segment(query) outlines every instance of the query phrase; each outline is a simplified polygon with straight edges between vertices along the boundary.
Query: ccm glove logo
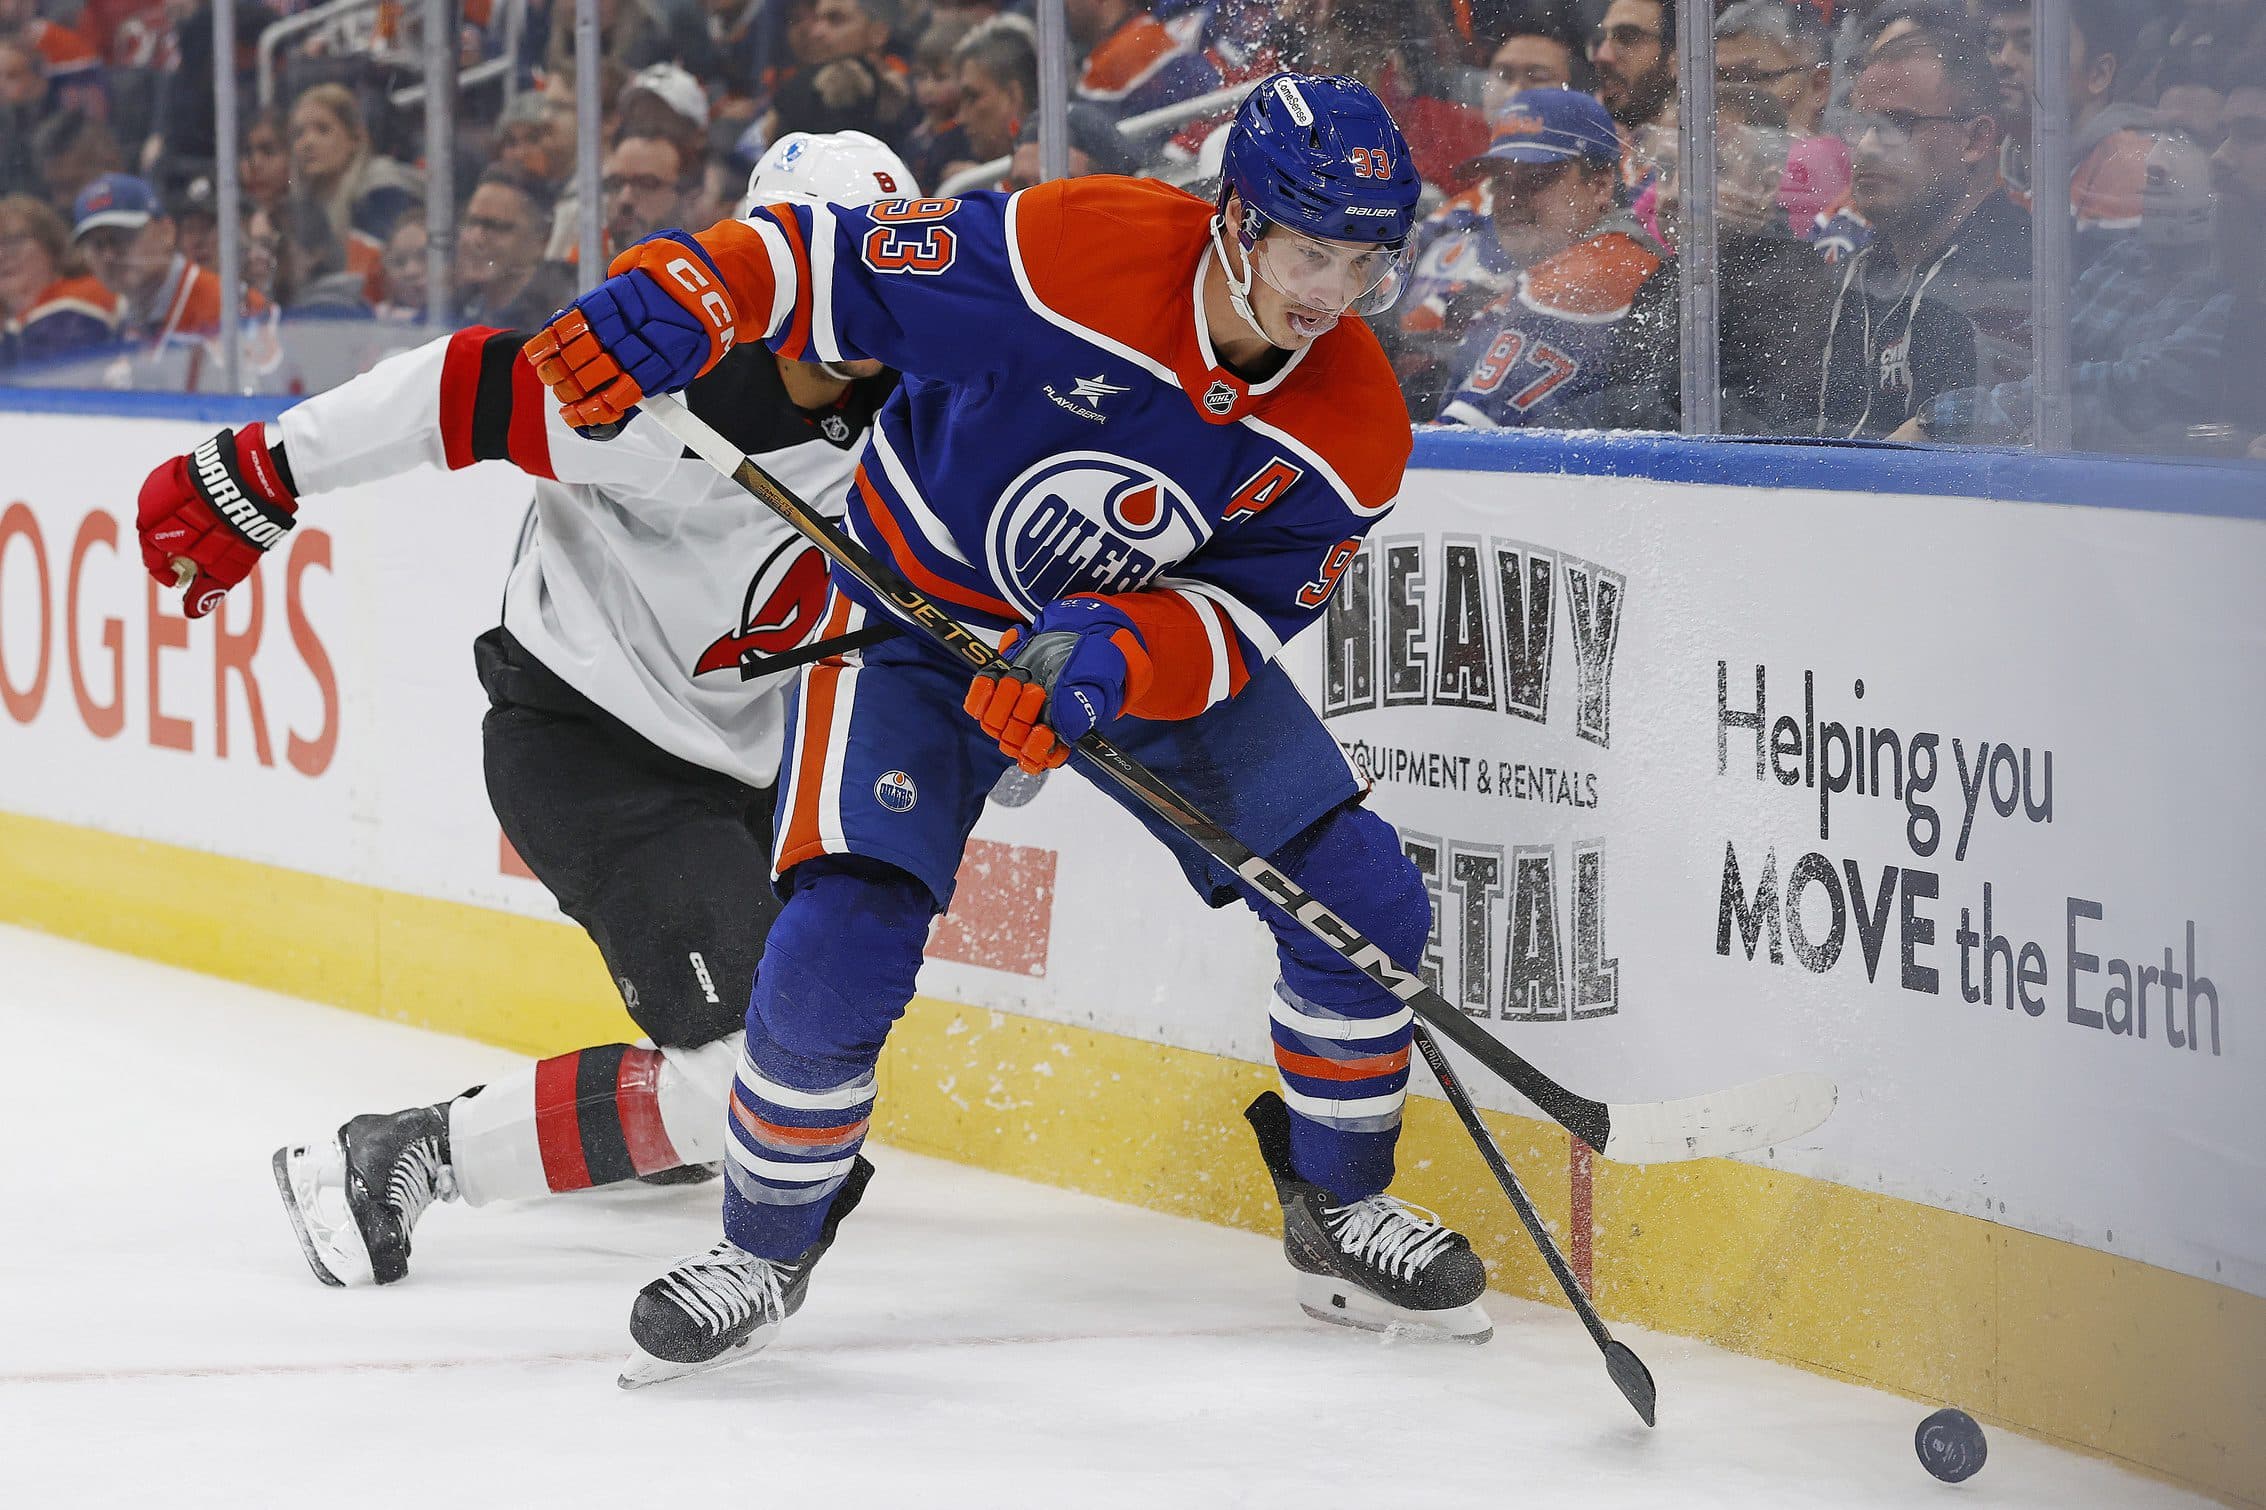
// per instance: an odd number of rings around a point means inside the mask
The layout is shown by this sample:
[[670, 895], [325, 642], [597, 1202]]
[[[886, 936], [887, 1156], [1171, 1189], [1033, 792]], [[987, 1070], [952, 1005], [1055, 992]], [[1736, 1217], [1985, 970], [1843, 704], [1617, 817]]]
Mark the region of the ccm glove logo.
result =
[[733, 349], [735, 330], [729, 302], [692, 258], [679, 256], [665, 264], [665, 271], [687, 292], [696, 296], [699, 309], [717, 334], [720, 344], [718, 356]]

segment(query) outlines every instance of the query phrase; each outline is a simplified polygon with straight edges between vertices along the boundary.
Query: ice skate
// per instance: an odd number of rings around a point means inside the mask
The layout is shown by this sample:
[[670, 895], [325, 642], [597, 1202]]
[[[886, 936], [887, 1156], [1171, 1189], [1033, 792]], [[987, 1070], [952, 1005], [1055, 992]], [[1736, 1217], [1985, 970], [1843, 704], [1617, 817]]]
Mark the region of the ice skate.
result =
[[406, 1274], [412, 1230], [422, 1213], [436, 1200], [455, 1199], [456, 1189], [449, 1161], [446, 1103], [390, 1113], [359, 1116], [345, 1123], [329, 1141], [280, 1147], [270, 1160], [276, 1183], [311, 1270], [326, 1285], [389, 1284]]
[[1272, 1091], [1261, 1094], [1247, 1110], [1284, 1211], [1284, 1250], [1299, 1275], [1296, 1291], [1301, 1309], [1316, 1320], [1373, 1331], [1451, 1337], [1478, 1345], [1492, 1337], [1492, 1322], [1480, 1301], [1486, 1287], [1484, 1266], [1466, 1239], [1431, 1214], [1385, 1194], [1339, 1205], [1325, 1189], [1298, 1178], [1290, 1166], [1290, 1110]]
[[748, 1253], [725, 1239], [703, 1254], [680, 1260], [665, 1274], [643, 1288], [634, 1303], [630, 1322], [632, 1351], [617, 1381], [622, 1389], [633, 1389], [746, 1361], [770, 1343], [786, 1319], [802, 1308], [812, 1272], [831, 1244], [842, 1220], [857, 1206], [874, 1167], [859, 1155], [834, 1197], [818, 1240], [793, 1261], [770, 1260]]

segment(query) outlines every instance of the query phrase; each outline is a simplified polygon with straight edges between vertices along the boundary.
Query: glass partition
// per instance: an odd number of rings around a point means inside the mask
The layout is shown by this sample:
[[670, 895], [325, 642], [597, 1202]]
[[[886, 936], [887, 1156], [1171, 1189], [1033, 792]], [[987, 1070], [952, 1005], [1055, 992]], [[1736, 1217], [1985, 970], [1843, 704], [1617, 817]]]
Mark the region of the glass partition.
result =
[[[0, 24], [0, 376], [12, 383], [207, 391], [231, 386], [222, 316], [239, 311], [234, 387], [247, 392], [312, 392], [443, 325], [537, 323], [631, 239], [731, 213], [756, 157], [785, 132], [857, 129], [890, 142], [928, 193], [1023, 186], [1060, 171], [1142, 173], [1215, 196], [1221, 138], [1243, 89], [1278, 68], [1354, 74], [1387, 101], [1425, 183], [1411, 279], [1395, 307], [1372, 317], [1419, 422], [1502, 428], [1571, 427], [2025, 446], [2222, 459], [2266, 453], [2266, 8], [2246, 0], [1646, 0], [672, 0], [329, 0], [93, 7], [71, 0], [19, 0]], [[220, 22], [235, 23], [229, 67], [215, 67]], [[431, 117], [424, 83], [455, 70]], [[575, 24], [585, 4], [593, 28], [585, 67]], [[227, 246], [243, 287], [219, 285]]]

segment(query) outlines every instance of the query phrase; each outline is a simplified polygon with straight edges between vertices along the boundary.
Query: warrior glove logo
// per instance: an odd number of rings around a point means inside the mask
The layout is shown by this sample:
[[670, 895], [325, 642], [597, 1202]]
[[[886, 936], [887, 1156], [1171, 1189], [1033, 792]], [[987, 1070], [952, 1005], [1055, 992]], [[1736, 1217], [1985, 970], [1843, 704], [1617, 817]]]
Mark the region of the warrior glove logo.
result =
[[1137, 591], [1164, 568], [1193, 554], [1209, 537], [1210, 527], [1187, 493], [1169, 477], [1129, 458], [1098, 452], [1070, 452], [1051, 457], [1026, 470], [1005, 489], [987, 530], [985, 549], [990, 576], [1021, 611], [1034, 617], [1044, 605], [1074, 594]]
[[192, 463], [207, 500], [242, 536], [263, 551], [269, 549], [284, 535], [291, 524], [273, 518], [244, 494], [220, 448], [220, 437], [215, 436], [200, 444], [192, 454]]

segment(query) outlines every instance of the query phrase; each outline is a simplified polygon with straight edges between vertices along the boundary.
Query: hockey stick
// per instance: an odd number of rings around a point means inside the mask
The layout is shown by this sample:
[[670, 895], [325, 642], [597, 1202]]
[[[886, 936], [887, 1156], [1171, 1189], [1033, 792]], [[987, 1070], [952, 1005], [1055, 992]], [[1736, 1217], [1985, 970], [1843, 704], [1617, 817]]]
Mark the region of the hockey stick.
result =
[[[1665, 1102], [1609, 1104], [1583, 1097], [1560, 1085], [1480, 1027], [1263, 857], [1252, 851], [1097, 731], [1078, 739], [1073, 749], [1171, 826], [1288, 913], [1305, 928], [1600, 1155], [1625, 1163], [1664, 1162], [1734, 1154], [1780, 1143], [1815, 1128], [1832, 1111], [1836, 1089], [1825, 1076], [1787, 1073], [1707, 1095]], [[644, 397], [643, 404], [680, 441], [753, 495], [859, 582], [975, 673], [1004, 663], [997, 651], [748, 458], [671, 394]]]
[[1650, 1373], [1634, 1351], [1611, 1336], [1460, 1083], [1444, 1053], [1421, 1023], [1413, 1028], [1416, 1045], [1489, 1168], [1504, 1191], [1578, 1317], [1602, 1353], [1610, 1378], [1649, 1428], [1655, 1425], [1656, 1388]]

